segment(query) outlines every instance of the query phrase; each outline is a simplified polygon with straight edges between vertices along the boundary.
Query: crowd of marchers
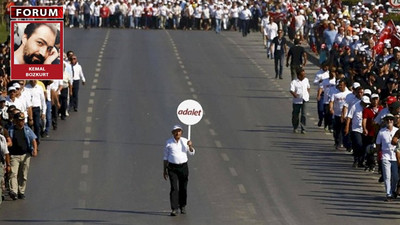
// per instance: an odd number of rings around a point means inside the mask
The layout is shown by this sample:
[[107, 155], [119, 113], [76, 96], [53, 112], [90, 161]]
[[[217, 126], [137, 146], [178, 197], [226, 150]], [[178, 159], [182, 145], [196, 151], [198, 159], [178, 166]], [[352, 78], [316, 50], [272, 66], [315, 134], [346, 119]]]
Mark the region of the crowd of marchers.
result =
[[78, 95], [80, 82], [85, 83], [85, 79], [81, 65], [77, 61], [77, 57], [71, 50], [64, 55], [64, 68], [62, 80], [10, 80], [10, 45], [9, 40], [0, 45], [0, 154], [0, 195], [1, 193], [0, 203], [8, 196], [13, 200], [26, 199], [26, 186], [31, 158], [39, 154], [42, 139], [50, 138], [51, 132], [57, 132], [59, 123], [59, 119], [66, 120], [70, 113], [78, 111]]

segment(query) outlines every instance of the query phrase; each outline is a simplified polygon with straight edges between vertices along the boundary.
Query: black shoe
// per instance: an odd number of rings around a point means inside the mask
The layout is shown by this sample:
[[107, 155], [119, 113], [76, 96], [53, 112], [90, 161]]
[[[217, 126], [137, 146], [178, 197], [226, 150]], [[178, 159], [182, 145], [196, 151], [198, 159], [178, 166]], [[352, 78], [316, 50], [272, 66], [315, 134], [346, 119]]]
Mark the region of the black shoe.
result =
[[186, 214], [186, 210], [185, 207], [181, 207], [180, 211], [181, 209], [181, 214]]
[[172, 210], [170, 214], [170, 216], [177, 216], [177, 214], [176, 210]]
[[18, 199], [26, 200], [24, 199], [26, 198], [24, 194], [18, 194]]
[[392, 202], [393, 198], [391, 196], [387, 196], [384, 201], [387, 202]]
[[378, 180], [379, 183], [383, 183], [384, 181], [383, 176], [381, 176]]
[[279, 79], [283, 79], [280, 75]]
[[356, 162], [355, 161], [352, 165], [353, 168], [358, 168], [358, 163]]
[[17, 200], [18, 199], [17, 194], [11, 191], [9, 194], [10, 198], [13, 200]]
[[318, 123], [318, 127], [321, 127], [322, 125], [322, 120], [319, 120]]
[[74, 108], [74, 111], [77, 112], [79, 110], [76, 108]]

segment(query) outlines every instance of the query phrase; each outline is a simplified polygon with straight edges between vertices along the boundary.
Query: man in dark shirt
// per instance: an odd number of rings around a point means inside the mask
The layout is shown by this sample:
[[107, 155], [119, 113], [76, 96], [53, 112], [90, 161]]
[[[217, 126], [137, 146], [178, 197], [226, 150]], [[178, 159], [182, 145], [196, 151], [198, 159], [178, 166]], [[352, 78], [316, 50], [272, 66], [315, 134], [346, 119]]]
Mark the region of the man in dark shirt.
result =
[[9, 149], [11, 169], [11, 172], [9, 177], [10, 187], [10, 191], [9, 196], [14, 200], [21, 199], [25, 199], [25, 192], [28, 173], [30, 162], [30, 158], [37, 156], [37, 149], [36, 136], [32, 130], [27, 126], [25, 124], [25, 117], [24, 113], [20, 112], [14, 115], [13, 120], [13, 125], [9, 129], [9, 134], [12, 141], [12, 145]]
[[279, 29], [278, 32], [278, 36], [273, 39], [271, 43], [271, 52], [275, 53], [274, 54], [275, 70], [276, 75], [275, 78], [277, 79], [279, 75], [279, 79], [284, 79], [282, 78], [283, 62], [285, 53], [289, 52], [288, 51], [287, 48], [287, 44], [286, 40], [283, 36], [283, 30]]
[[294, 41], [294, 46], [292, 46], [289, 50], [286, 61], [286, 66], [289, 67], [289, 60], [291, 59], [290, 63], [291, 77], [292, 80], [296, 79], [296, 71], [302, 67], [306, 67], [305, 66], [307, 62], [307, 55], [303, 47], [301, 46], [300, 45], [300, 40], [296, 38]]

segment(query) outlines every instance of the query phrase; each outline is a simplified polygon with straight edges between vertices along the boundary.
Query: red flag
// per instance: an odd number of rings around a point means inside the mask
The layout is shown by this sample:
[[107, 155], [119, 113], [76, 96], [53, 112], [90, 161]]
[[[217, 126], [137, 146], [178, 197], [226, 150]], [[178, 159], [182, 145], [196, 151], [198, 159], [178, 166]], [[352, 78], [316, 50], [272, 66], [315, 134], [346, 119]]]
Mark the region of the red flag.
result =
[[398, 37], [397, 38], [398, 35], [395, 26], [394, 22], [391, 19], [386, 25], [384, 29], [382, 30], [378, 40], [378, 42], [375, 46], [375, 50], [377, 54], [382, 54], [385, 46], [384, 41], [389, 39], [390, 41], [391, 39], [391, 44], [392, 46], [396, 46], [395, 42], [396, 43], [400, 43]]

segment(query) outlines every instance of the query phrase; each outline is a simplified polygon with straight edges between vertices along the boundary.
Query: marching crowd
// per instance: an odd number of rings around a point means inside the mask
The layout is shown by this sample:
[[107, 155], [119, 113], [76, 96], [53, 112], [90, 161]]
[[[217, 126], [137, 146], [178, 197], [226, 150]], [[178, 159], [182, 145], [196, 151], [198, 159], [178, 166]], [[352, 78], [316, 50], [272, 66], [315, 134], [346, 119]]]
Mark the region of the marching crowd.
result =
[[[83, 0], [59, 1], [27, 0], [15, 2], [8, 0], [6, 10], [12, 5], [63, 5], [65, 26], [90, 28], [103, 27], [145, 29], [213, 30], [218, 33], [224, 30], [240, 31], [244, 37], [251, 31], [260, 32], [268, 58], [275, 59], [276, 78], [282, 78], [283, 60], [289, 67], [289, 60], [292, 77], [290, 90], [293, 96], [293, 114], [292, 118], [294, 133], [300, 125], [301, 132], [305, 134], [305, 106], [310, 97], [307, 93], [311, 88], [303, 68], [307, 61], [307, 55], [302, 44], [308, 44], [311, 50], [319, 56], [320, 68], [313, 82], [317, 88], [318, 114], [318, 125], [333, 134], [335, 148], [351, 150], [354, 158], [353, 167], [361, 167], [374, 172], [377, 161], [382, 175], [380, 181], [385, 182], [387, 202], [397, 196], [398, 171], [397, 142], [400, 132], [396, 132], [400, 124], [400, 26], [396, 26], [391, 20], [384, 22], [391, 5], [385, 0], [372, 1], [366, 4], [361, 2], [352, 6], [342, 4], [340, 0], [323, 0], [317, 1], [295, 0], [256, 1], [228, 0], [217, 1], [185, 0]], [[61, 100], [62, 89], [68, 88], [72, 83], [68, 81], [57, 83], [39, 85], [34, 82], [7, 82], [7, 47], [3, 45], [0, 58], [3, 94], [8, 92], [3, 105], [0, 97], [0, 107], [9, 105], [13, 95], [19, 98], [33, 88], [38, 86], [47, 91], [47, 109], [64, 101], [64, 106], [60, 107], [61, 119], [65, 118], [66, 100]], [[34, 122], [30, 124], [30, 119], [41, 119], [28, 111], [24, 115], [25, 122], [32, 125], [39, 141], [40, 134]], [[295, 45], [288, 49], [285, 36], [294, 41]], [[7, 116], [4, 120], [23, 117], [15, 117], [6, 110], [3, 114]], [[45, 125], [44, 134], [49, 131]], [[59, 117], [57, 113], [53, 118]]]
[[4, 193], [7, 193], [12, 200], [25, 199], [25, 195], [26, 185], [31, 157], [37, 156], [40, 148], [41, 139], [49, 137], [50, 133], [58, 129], [58, 119], [65, 120], [69, 116], [69, 112], [78, 111], [78, 95], [80, 82], [85, 85], [85, 79], [81, 65], [77, 62], [77, 57], [71, 50], [64, 55], [64, 71], [62, 80], [10, 80], [10, 44], [8, 39], [6, 42], [0, 45], [0, 128], [0, 194], [2, 193], [0, 200], [0, 204], [5, 197]]

